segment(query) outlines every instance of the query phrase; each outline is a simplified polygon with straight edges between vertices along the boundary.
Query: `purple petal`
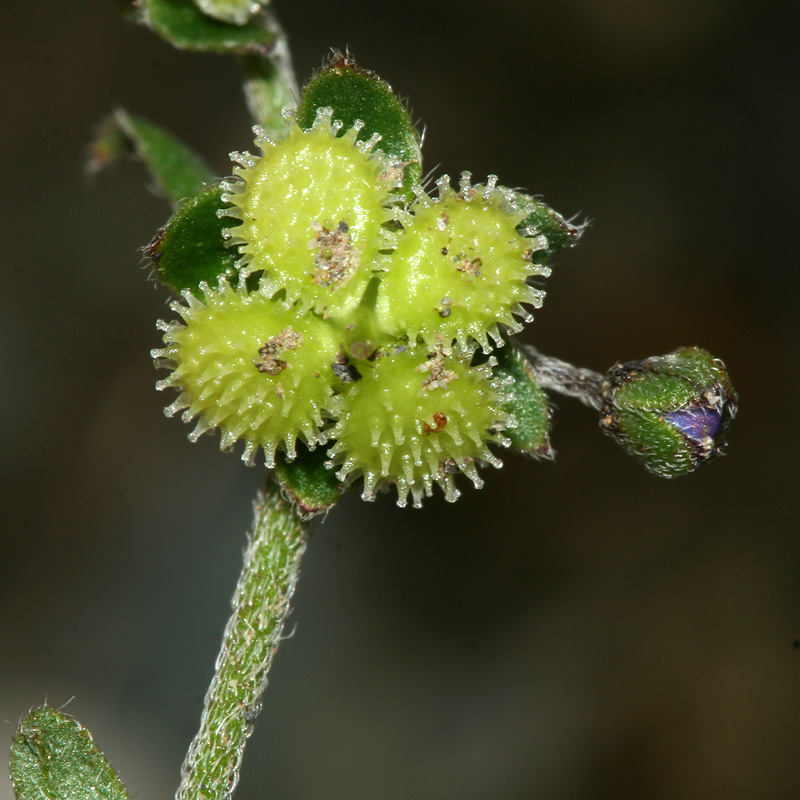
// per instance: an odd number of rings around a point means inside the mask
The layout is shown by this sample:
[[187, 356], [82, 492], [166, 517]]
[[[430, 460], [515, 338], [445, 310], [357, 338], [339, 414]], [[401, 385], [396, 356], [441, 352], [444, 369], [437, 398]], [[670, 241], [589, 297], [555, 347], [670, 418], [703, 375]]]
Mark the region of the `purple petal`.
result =
[[722, 426], [722, 415], [720, 410], [701, 406], [696, 408], [672, 411], [663, 414], [663, 419], [677, 428], [689, 438], [700, 443], [709, 437], [715, 441], [720, 434]]

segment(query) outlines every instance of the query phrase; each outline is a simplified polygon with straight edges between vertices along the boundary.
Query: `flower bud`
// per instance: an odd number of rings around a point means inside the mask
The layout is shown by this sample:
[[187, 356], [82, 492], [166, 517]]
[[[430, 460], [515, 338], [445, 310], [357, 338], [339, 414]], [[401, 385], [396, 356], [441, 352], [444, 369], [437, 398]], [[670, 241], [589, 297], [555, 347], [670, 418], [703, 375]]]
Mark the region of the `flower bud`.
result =
[[667, 355], [616, 365], [610, 369], [603, 385], [603, 405], [600, 422], [605, 431], [650, 471], [662, 477], [671, 478], [692, 472], [697, 466], [722, 452], [725, 432], [737, 411], [737, 397], [723, 362], [701, 348], [691, 347], [679, 349]]

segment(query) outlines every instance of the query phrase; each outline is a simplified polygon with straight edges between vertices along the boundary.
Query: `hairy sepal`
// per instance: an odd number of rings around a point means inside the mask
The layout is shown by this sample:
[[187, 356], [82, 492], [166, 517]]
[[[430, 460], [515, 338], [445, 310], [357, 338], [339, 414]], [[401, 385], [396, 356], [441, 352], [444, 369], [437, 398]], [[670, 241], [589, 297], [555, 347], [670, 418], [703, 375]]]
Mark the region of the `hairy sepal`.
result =
[[224, 234], [232, 220], [218, 214], [225, 204], [222, 199], [223, 188], [218, 182], [182, 204], [143, 251], [153, 268], [159, 280], [176, 294], [187, 290], [200, 297], [200, 284], [216, 285], [220, 277], [236, 280], [236, 253], [225, 245]]
[[354, 127], [359, 121], [362, 125], [359, 134], [360, 140], [367, 141], [377, 133], [380, 137], [376, 149], [386, 154], [395, 170], [402, 175], [400, 190], [407, 200], [413, 200], [413, 187], [421, 178], [422, 161], [420, 139], [406, 106], [397, 96], [389, 85], [375, 73], [359, 67], [350, 55], [337, 54], [306, 84], [297, 112], [297, 123], [305, 129], [312, 127], [320, 108], [333, 107], [334, 118], [340, 121], [346, 129]]

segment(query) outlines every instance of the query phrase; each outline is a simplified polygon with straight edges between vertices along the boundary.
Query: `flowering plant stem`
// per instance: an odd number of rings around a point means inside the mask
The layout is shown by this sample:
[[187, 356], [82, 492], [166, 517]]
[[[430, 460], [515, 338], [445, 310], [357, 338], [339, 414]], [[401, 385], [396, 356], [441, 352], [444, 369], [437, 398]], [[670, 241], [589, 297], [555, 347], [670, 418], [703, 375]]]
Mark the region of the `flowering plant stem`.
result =
[[233, 612], [226, 626], [212, 681], [206, 695], [199, 730], [190, 747], [182, 768], [182, 780], [176, 795], [177, 800], [223, 800], [231, 796], [236, 786], [245, 745], [261, 707], [260, 699], [267, 683], [267, 675], [280, 640], [299, 572], [300, 561], [307, 544], [309, 526], [299, 518], [292, 505], [283, 499], [276, 481], [268, 475], [266, 485], [256, 502], [254, 528], [244, 555], [244, 564], [232, 601]]

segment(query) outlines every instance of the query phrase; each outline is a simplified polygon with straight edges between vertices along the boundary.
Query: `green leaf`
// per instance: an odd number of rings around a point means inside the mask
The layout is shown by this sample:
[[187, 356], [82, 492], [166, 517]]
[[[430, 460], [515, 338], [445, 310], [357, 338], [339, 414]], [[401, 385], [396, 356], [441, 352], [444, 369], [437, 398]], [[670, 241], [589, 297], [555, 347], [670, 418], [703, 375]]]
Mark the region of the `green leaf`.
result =
[[327, 513], [339, 499], [342, 491], [342, 485], [332, 470], [325, 467], [327, 454], [324, 448], [318, 448], [312, 451], [299, 443], [296, 458], [292, 461], [287, 461], [285, 454], [281, 451], [276, 452], [276, 461], [275, 474], [285, 495], [293, 502], [300, 517], [305, 520], [321, 513]]
[[127, 800], [127, 793], [117, 774], [95, 744], [88, 730], [75, 719], [52, 708], [45, 706], [31, 711], [21, 722], [12, 745], [10, 763], [11, 776], [17, 800]]
[[251, 0], [195, 0], [196, 5], [206, 14], [220, 21], [237, 25], [244, 25], [264, 3], [255, 3]]
[[298, 109], [298, 125], [307, 130], [313, 125], [318, 108], [330, 107], [334, 108], [334, 119], [342, 122], [345, 129], [351, 128], [358, 119], [364, 123], [358, 138], [366, 141], [375, 133], [380, 134], [381, 140], [375, 147], [399, 162], [405, 170], [402, 189], [410, 199], [414, 196], [410, 189], [421, 177], [421, 153], [419, 137], [404, 103], [400, 101], [389, 85], [374, 73], [357, 67], [351, 56], [336, 55], [306, 86]]
[[577, 243], [583, 231], [583, 227], [574, 225], [566, 220], [559, 214], [539, 199], [520, 193], [515, 191], [514, 196], [516, 205], [527, 215], [519, 224], [517, 228], [529, 236], [542, 235], [546, 238], [547, 244], [545, 248], [535, 251], [532, 255], [532, 262], [539, 264], [543, 264], [553, 255], [564, 248], [572, 246]]
[[225, 247], [223, 229], [238, 222], [227, 217], [220, 219], [216, 212], [225, 205], [221, 198], [223, 190], [220, 184], [215, 184], [181, 205], [166, 224], [158, 231], [153, 239], [144, 249], [145, 256], [150, 259], [160, 281], [177, 293], [187, 289], [196, 295], [201, 281], [214, 286], [221, 274], [233, 275], [238, 254], [235, 248]]
[[174, 204], [184, 198], [194, 196], [206, 185], [214, 182], [214, 176], [199, 156], [167, 131], [143, 118], [119, 109], [105, 121], [92, 144], [89, 165], [90, 172], [97, 172], [122, 157], [133, 153], [145, 163], [159, 190]]
[[244, 25], [229, 24], [207, 16], [190, 0], [139, 0], [131, 16], [134, 21], [149, 27], [162, 38], [177, 48], [195, 51], [236, 54], [259, 53], [265, 56], [269, 54], [269, 48], [275, 36], [267, 24], [265, 15], [261, 12], [255, 15]]
[[515, 416], [517, 426], [504, 431], [514, 447], [519, 452], [538, 458], [554, 458], [554, 453], [549, 442], [550, 418], [550, 410], [547, 397], [535, 378], [533, 370], [527, 359], [514, 341], [510, 339], [505, 346], [492, 351], [497, 363], [493, 369], [494, 375], [502, 379], [511, 378], [513, 382], [509, 388], [513, 393], [511, 401], [504, 408]]

